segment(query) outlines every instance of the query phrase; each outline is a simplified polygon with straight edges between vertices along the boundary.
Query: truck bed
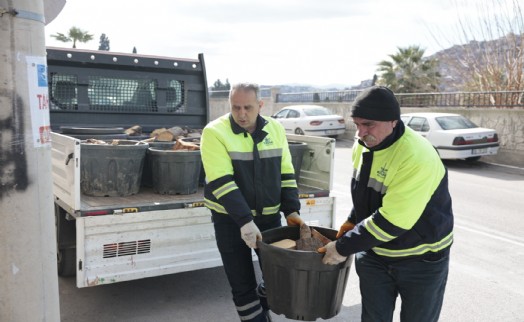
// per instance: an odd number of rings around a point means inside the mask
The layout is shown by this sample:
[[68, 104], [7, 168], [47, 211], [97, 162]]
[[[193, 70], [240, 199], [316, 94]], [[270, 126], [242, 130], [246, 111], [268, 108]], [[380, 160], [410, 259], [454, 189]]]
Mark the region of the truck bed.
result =
[[[142, 185], [137, 194], [121, 197], [113, 196], [109, 197], [89, 196], [81, 192], [80, 185], [80, 167], [81, 161], [80, 140], [62, 134], [52, 133], [52, 151], [53, 179], [55, 202], [73, 216], [77, 217], [162, 210], [204, 207], [203, 187], [199, 187], [197, 192], [185, 195], [181, 194], [173, 195], [156, 193], [152, 188]], [[299, 198], [304, 199], [323, 197], [328, 197], [332, 180], [332, 163], [334, 147], [334, 140], [330, 141], [323, 138], [287, 135], [294, 141], [305, 141], [308, 145], [308, 150], [303, 156], [299, 182]]]
[[[184, 195], [179, 194], [175, 195], [161, 194], [155, 192], [152, 188], [146, 187], [141, 187], [140, 192], [134, 195], [121, 197], [102, 197], [88, 196], [82, 193], [81, 202], [81, 216], [89, 215], [101, 211], [108, 211], [108, 213], [116, 213], [137, 212], [157, 210], [188, 208], [199, 207], [203, 206], [204, 198], [204, 191], [203, 187], [199, 187], [196, 193]], [[300, 196], [302, 199], [329, 195], [327, 191], [303, 185], [299, 185]], [[125, 208], [121, 207], [125, 204]]]

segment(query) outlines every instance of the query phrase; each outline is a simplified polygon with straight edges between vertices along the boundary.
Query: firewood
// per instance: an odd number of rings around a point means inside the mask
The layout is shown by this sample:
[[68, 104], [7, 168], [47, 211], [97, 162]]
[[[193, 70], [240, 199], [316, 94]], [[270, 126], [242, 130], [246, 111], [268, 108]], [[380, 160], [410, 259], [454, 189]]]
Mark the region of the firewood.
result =
[[158, 128], [160, 129], [156, 129], [151, 132], [150, 136], [151, 138], [155, 138], [161, 133], [166, 131], [168, 129], [164, 128]]
[[176, 138], [173, 133], [169, 132], [171, 131], [166, 130], [166, 131], [161, 132], [156, 135], [156, 141], [166, 142], [173, 141], [176, 139]]
[[142, 134], [142, 127], [138, 125], [135, 125], [125, 130], [124, 133], [131, 136], [137, 136]]
[[187, 150], [191, 151], [200, 150], [200, 146], [197, 144], [190, 142], [186, 142], [180, 139], [177, 139], [176, 143], [173, 148], [175, 150]]
[[317, 239], [321, 241], [323, 245], [325, 245], [332, 241], [330, 239], [326, 237], [315, 229], [313, 228], [311, 228], [311, 233], [312, 237]]
[[109, 144], [105, 141], [92, 138], [90, 139], [88, 139], [87, 138], [86, 143], [92, 144], [105, 145]]
[[312, 235], [311, 230], [309, 226], [303, 223], [300, 227], [300, 239], [296, 241], [296, 244], [297, 250], [308, 251], [317, 251], [317, 249], [325, 245], [317, 238], [313, 238]]
[[284, 239], [279, 241], [271, 243], [270, 245], [281, 248], [288, 249], [296, 249], [296, 241], [295, 241], [291, 239]]

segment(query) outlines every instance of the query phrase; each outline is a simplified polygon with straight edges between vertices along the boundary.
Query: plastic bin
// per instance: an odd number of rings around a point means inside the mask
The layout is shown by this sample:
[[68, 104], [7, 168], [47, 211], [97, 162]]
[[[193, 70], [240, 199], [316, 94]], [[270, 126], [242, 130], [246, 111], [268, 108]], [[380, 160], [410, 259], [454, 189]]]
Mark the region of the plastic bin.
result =
[[294, 168], [295, 172], [295, 176], [297, 183], [299, 182], [300, 172], [302, 165], [303, 155], [304, 153], [307, 149], [307, 143], [303, 142], [299, 142], [289, 141], [288, 143], [290, 151], [292, 157], [292, 161]]
[[[148, 148], [145, 158], [142, 179], [142, 185], [146, 187], [153, 187], [152, 169], [151, 154], [150, 150]], [[169, 142], [155, 141], [148, 143], [150, 148], [153, 148], [161, 150], [169, 150], [174, 148], [175, 142], [171, 141]]]
[[[284, 239], [298, 240], [300, 236], [299, 227], [284, 226], [262, 232], [263, 240], [257, 243], [261, 257], [261, 263], [269, 307], [275, 314], [283, 314], [290, 319], [308, 321], [314, 321], [318, 318], [327, 319], [331, 318], [338, 314], [340, 310], [353, 257], [349, 256], [346, 261], [337, 265], [326, 265], [321, 262], [323, 255], [318, 253], [285, 249], [270, 245], [270, 243]], [[311, 226], [333, 241], [338, 231], [332, 229]]]
[[109, 128], [72, 127], [62, 126], [60, 129], [61, 133], [81, 140], [92, 139], [103, 140], [124, 139], [128, 139], [128, 135], [124, 133], [124, 128], [119, 127]]
[[90, 144], [85, 142], [81, 142], [81, 164], [80, 168], [81, 178], [81, 190], [84, 194], [92, 196], [129, 196], [139, 192], [143, 167], [146, 151], [149, 144], [130, 140], [120, 140], [118, 145], [110, 145]]
[[201, 159], [199, 150], [192, 151], [182, 150], [163, 150], [155, 148], [149, 148], [150, 158], [152, 169], [152, 179], [154, 191], [160, 194], [191, 194], [197, 192], [201, 167]]

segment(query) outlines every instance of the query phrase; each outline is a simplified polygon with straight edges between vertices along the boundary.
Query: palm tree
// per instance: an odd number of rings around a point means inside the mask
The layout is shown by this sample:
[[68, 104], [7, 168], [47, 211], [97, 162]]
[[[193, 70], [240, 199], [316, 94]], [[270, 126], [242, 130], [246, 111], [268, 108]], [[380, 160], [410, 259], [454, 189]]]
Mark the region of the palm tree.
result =
[[73, 47], [71, 48], [76, 48], [76, 41], [80, 42], [85, 43], [93, 39], [93, 35], [74, 26], [69, 29], [69, 30], [67, 35], [66, 35], [62, 33], [56, 33], [55, 35], [51, 35], [51, 36], [59, 41], [64, 42], [73, 42]]
[[417, 46], [411, 46], [406, 48], [398, 48], [398, 53], [389, 56], [392, 61], [384, 60], [378, 63], [377, 71], [382, 73], [378, 81], [379, 84], [387, 86], [395, 92], [402, 93], [427, 92], [432, 92], [437, 91], [440, 80], [440, 75], [438, 72], [438, 61], [434, 59], [423, 58], [425, 50]]

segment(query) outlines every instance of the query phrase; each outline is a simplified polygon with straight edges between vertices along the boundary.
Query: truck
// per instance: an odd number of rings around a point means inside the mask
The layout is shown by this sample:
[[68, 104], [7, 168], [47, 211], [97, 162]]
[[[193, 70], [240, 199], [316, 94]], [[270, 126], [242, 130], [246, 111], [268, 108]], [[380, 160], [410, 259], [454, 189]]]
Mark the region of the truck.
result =
[[[178, 126], [185, 129], [202, 129], [209, 121], [209, 98], [203, 53], [194, 59], [47, 47], [47, 60], [51, 134], [53, 189], [55, 211], [58, 275], [63, 276], [76, 276], [76, 286], [81, 288], [221, 266], [222, 262], [216, 244], [210, 211], [204, 207], [203, 184], [199, 184], [196, 192], [184, 194], [169, 194], [157, 193], [148, 185], [140, 185], [138, 192], [124, 196], [93, 196], [82, 192], [82, 167], [89, 151], [82, 148], [88, 138], [136, 140], [146, 138], [154, 129]], [[293, 135], [288, 134], [290, 147], [296, 143], [307, 146], [299, 153], [292, 153], [298, 182], [302, 217], [308, 225], [334, 227], [335, 197], [330, 194], [332, 188], [335, 144], [332, 138]], [[142, 137], [130, 137], [124, 130], [138, 125], [142, 128]]]

